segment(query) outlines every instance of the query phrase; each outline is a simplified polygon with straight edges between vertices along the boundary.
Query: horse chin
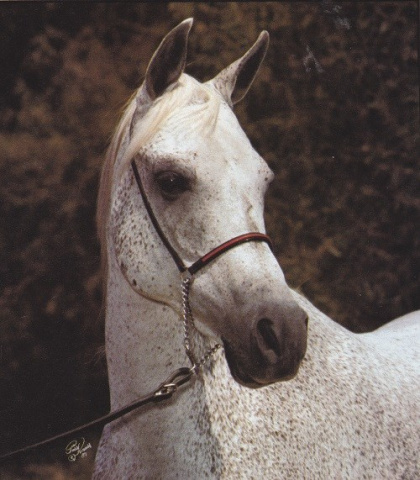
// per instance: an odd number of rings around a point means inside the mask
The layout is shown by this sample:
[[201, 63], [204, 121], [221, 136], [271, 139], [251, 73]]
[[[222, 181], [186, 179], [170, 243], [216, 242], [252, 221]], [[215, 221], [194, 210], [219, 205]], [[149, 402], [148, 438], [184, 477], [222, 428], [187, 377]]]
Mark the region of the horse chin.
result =
[[297, 375], [299, 368], [299, 363], [292, 372], [285, 373], [285, 372], [274, 374], [261, 375], [256, 372], [248, 373], [241, 366], [237, 360], [233, 350], [230, 346], [229, 343], [223, 340], [225, 355], [231, 374], [235, 381], [241, 385], [246, 387], [255, 389], [270, 385], [274, 383], [286, 381], [293, 379]]

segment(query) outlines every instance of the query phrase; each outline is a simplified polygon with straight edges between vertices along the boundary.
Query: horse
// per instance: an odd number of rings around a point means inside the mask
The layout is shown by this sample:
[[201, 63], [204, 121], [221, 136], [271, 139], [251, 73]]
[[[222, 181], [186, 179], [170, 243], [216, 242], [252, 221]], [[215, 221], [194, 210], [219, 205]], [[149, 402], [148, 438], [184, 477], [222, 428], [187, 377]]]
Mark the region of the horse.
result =
[[175, 369], [187, 365], [192, 378], [172, 398], [143, 407], [105, 426], [96, 455], [93, 478], [200, 479], [420, 479], [418, 459], [419, 435], [418, 427], [419, 397], [418, 312], [367, 334], [354, 334], [327, 317], [301, 295], [289, 288], [270, 246], [263, 220], [264, 194], [274, 174], [250, 144], [232, 109], [246, 95], [268, 48], [269, 33], [263, 31], [249, 51], [204, 84], [185, 73], [187, 43], [193, 20], [188, 18], [167, 34], [151, 58], [143, 82], [129, 102], [112, 139], [103, 167], [100, 183], [97, 216], [105, 282], [105, 342], [111, 405], [113, 411], [151, 391]]

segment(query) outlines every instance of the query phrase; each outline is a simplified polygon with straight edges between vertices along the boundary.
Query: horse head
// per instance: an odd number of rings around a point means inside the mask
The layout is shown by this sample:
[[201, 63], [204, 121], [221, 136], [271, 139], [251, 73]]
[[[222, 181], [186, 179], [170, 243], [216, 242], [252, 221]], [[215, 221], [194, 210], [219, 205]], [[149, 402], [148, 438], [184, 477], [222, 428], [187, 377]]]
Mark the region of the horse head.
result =
[[[134, 159], [145, 193], [166, 239], [185, 265], [191, 264], [207, 252], [230, 239], [248, 232], [265, 232], [263, 215], [264, 195], [273, 175], [266, 163], [256, 152], [235, 117], [232, 108], [247, 92], [265, 55], [268, 44], [268, 33], [263, 31], [249, 51], [207, 83], [201, 83], [184, 73], [186, 61], [188, 35], [193, 22], [189, 19], [181, 23], [166, 36], [154, 54], [148, 66], [144, 81], [126, 110], [111, 149], [116, 159], [113, 166], [114, 188], [109, 213], [110, 250], [126, 280], [139, 295], [168, 305], [178, 312], [181, 308], [179, 287], [180, 277], [177, 267], [148, 214], [129, 165]], [[248, 242], [229, 250], [195, 274], [190, 293], [190, 305], [196, 319], [196, 327], [203, 336], [222, 340], [232, 376], [239, 382], [250, 387], [257, 387], [294, 377], [306, 350], [307, 315], [294, 301], [281, 269], [266, 242]]]

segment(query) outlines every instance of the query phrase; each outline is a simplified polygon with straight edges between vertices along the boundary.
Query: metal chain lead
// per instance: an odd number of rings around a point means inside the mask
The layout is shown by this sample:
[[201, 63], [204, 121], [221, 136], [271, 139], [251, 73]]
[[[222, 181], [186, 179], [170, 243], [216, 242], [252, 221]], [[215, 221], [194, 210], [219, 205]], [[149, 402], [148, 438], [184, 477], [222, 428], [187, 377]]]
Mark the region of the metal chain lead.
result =
[[186, 353], [192, 364], [191, 370], [197, 373], [199, 370], [221, 346], [220, 344], [216, 344], [207, 351], [199, 361], [197, 361], [192, 349], [190, 331], [193, 326], [194, 328], [194, 321], [189, 303], [189, 293], [192, 279], [191, 275], [183, 279], [182, 284], [182, 304], [183, 316], [182, 314], [184, 333], [184, 346]]
[[183, 316], [184, 342], [184, 346], [186, 353], [192, 364], [194, 368], [197, 363], [194, 355], [192, 350], [190, 338], [190, 323], [192, 323], [192, 316], [188, 298], [191, 281], [191, 277], [185, 277], [182, 282], [182, 306]]

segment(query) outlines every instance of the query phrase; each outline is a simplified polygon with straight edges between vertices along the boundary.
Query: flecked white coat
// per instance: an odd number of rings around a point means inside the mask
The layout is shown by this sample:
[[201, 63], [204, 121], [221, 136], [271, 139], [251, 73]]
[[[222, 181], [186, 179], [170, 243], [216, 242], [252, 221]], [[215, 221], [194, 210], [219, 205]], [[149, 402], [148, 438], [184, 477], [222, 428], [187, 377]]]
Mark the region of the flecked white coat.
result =
[[[280, 309], [296, 301], [309, 315], [308, 348], [296, 378], [253, 390], [234, 381], [222, 350], [170, 401], [142, 408], [105, 427], [96, 458], [94, 479], [229, 479], [420, 479], [418, 452], [420, 446], [419, 425], [420, 385], [419, 379], [418, 314], [398, 320], [370, 334], [354, 335], [325, 316], [304, 298], [288, 289], [281, 270], [266, 244], [253, 243], [234, 248], [197, 274], [192, 285], [190, 302], [197, 324], [196, 343], [202, 352], [221, 337], [241, 337], [247, 330], [247, 320], [269, 306]], [[163, 86], [160, 80], [165, 48], [175, 44], [181, 28], [185, 43], [191, 23], [190, 19], [168, 35], [153, 58], [146, 79], [126, 111], [113, 142], [102, 176], [99, 207], [99, 223], [105, 257], [106, 287], [106, 345], [112, 410], [154, 390], [176, 368], [188, 365], [180, 316], [180, 275], [151, 223], [127, 162], [140, 153], [143, 160], [138, 163], [151, 202], [165, 232], [186, 263], [191, 262], [225, 240], [248, 231], [264, 231], [263, 195], [271, 174], [264, 161], [255, 153], [230, 108], [249, 86], [258, 67], [252, 50], [204, 86], [183, 73], [186, 48], [178, 49], [180, 60]], [[190, 179], [190, 189], [171, 202], [164, 200], [156, 184], [156, 171], [180, 171]], [[267, 39], [266, 33], [257, 42], [257, 51]]]

